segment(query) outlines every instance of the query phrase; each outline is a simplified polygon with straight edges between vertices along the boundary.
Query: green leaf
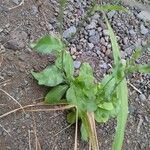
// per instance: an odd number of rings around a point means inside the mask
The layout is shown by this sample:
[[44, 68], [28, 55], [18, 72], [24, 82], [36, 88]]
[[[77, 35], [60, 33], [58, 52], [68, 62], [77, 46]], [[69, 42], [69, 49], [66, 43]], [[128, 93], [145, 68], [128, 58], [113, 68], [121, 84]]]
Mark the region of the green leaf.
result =
[[103, 104], [99, 104], [98, 107], [99, 107], [106, 110], [113, 110], [114, 108], [113, 104], [110, 102], [104, 102]]
[[86, 129], [84, 123], [81, 124], [81, 130], [80, 128], [81, 134], [81, 139], [85, 141], [88, 141], [88, 134]]
[[87, 110], [88, 112], [92, 112], [96, 111], [97, 107], [97, 105], [95, 101], [88, 101], [87, 104]]
[[68, 103], [69, 103], [74, 105], [78, 107], [76, 108], [80, 111], [85, 111], [86, 109], [86, 103], [85, 105], [86, 100], [83, 94], [81, 89], [77, 88], [75, 85], [71, 85], [69, 89], [68, 88], [66, 96]]
[[38, 84], [41, 85], [49, 86], [52, 87], [64, 82], [64, 80], [62, 74], [58, 68], [57, 67], [53, 65], [53, 66], [48, 67], [41, 72], [40, 73], [32, 72], [31, 72], [35, 79], [38, 80]]
[[67, 122], [71, 124], [74, 124], [76, 121], [76, 113], [74, 112], [69, 112], [71, 113], [67, 114]]
[[126, 12], [124, 13], [129, 13], [128, 9], [125, 8], [125, 7], [117, 5], [101, 5], [103, 6], [99, 5], [97, 5], [94, 7], [94, 11], [113, 11], [111, 10]]
[[150, 73], [150, 64], [147, 64], [143, 65], [137, 65], [137, 70], [142, 73]]
[[[63, 54], [63, 61], [62, 59], [62, 55], [59, 55], [56, 60], [55, 65], [60, 69], [62, 69], [62, 66], [68, 79], [72, 81], [73, 80], [74, 70], [73, 60], [70, 54], [66, 51], [64, 51]], [[63, 67], [62, 64], [62, 60], [63, 62]]]
[[[116, 89], [117, 97], [119, 99], [120, 109], [118, 113], [117, 120], [117, 126], [114, 140], [113, 145], [113, 150], [121, 150], [122, 148], [122, 147], [126, 125], [128, 113], [128, 94], [127, 83], [125, 78], [122, 77], [124, 77], [124, 69], [121, 69], [121, 78], [124, 78], [123, 79], [120, 83]], [[121, 64], [121, 59], [119, 51], [119, 48], [116, 37], [108, 20], [105, 15], [105, 18], [108, 28], [110, 35], [110, 37], [112, 45], [113, 52], [115, 65], [118, 66]], [[120, 82], [119, 81], [117, 76], [115, 76], [116, 83]]]
[[64, 57], [63, 62], [64, 69], [66, 73], [66, 75], [68, 78], [68, 79], [72, 80], [73, 79], [74, 71], [74, 67], [73, 60], [70, 54], [66, 51], [65, 50], [64, 55], [63, 59]]
[[45, 36], [40, 39], [36, 42], [31, 44], [31, 48], [35, 49], [36, 51], [44, 54], [49, 54], [54, 51], [56, 52], [60, 52], [63, 48], [64, 47], [63, 44], [60, 39], [53, 36], [48, 35], [46, 36]]
[[50, 103], [50, 104], [54, 103], [58, 103], [61, 99], [65, 93], [68, 88], [68, 85], [59, 85], [51, 89], [49, 93], [46, 95], [45, 100], [46, 103]]
[[95, 111], [95, 119], [98, 123], [102, 123], [100, 122], [105, 123], [109, 120], [109, 112], [106, 110], [99, 108]]

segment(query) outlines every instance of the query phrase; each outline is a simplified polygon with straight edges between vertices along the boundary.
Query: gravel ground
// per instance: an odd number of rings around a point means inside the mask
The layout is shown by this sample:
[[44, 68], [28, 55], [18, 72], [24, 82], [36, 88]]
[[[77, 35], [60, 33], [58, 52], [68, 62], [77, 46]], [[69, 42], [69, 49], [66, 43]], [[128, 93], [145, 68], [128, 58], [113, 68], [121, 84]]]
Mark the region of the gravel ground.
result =
[[[45, 87], [39, 87], [36, 82], [31, 76], [30, 71], [32, 69], [39, 71], [55, 61], [55, 56], [42, 56], [32, 51], [28, 45], [39, 37], [46, 34], [57, 34], [59, 25], [57, 20], [58, 12], [58, 2], [53, 0], [46, 0], [45, 2], [38, 0], [30, 0], [19, 7], [15, 8], [14, 7], [20, 4], [20, 0], [2, 0], [0, 3], [0, 88], [6, 91], [20, 103], [23, 105], [39, 102], [49, 89]], [[101, 13], [98, 12], [88, 17], [86, 21], [81, 25], [80, 23], [91, 1], [82, 0], [82, 2], [78, 0], [70, 0], [65, 10], [63, 37], [74, 60], [74, 66], [78, 72], [79, 69], [82, 62], [89, 62], [93, 69], [97, 80], [101, 80], [103, 76], [111, 71], [112, 59], [112, 54], [110, 40], [108, 35], [108, 31]], [[0, 120], [0, 142], [1, 150], [16, 150], [29, 149], [31, 144], [32, 149], [34, 149], [36, 144], [36, 134], [42, 150], [46, 150], [51, 149], [60, 150], [64, 149], [69, 150], [73, 149], [74, 139], [74, 126], [69, 127], [65, 119], [66, 115], [66, 112], [43, 112], [41, 113], [29, 113], [24, 115], [23, 113], [15, 113], [7, 117]], [[149, 150], [150, 148], [150, 91], [150, 74], [145, 75], [138, 73], [134, 74], [129, 76], [129, 115], [123, 150]], [[134, 50], [138, 47], [146, 45], [150, 40], [150, 12], [125, 5], [131, 11], [131, 15], [115, 11], [108, 12], [107, 15], [117, 36], [118, 42], [120, 44], [122, 60], [130, 57]], [[107, 124], [97, 125], [97, 129], [100, 147], [101, 150], [107, 150], [111, 149], [112, 140], [114, 135], [116, 122], [114, 120], [110, 120]], [[0, 91], [0, 115], [19, 106], [6, 95], [6, 93]], [[137, 62], [150, 64], [150, 51], [146, 51]], [[79, 140], [79, 150], [88, 150], [88, 144]], [[71, 36], [75, 33], [74, 37]]]

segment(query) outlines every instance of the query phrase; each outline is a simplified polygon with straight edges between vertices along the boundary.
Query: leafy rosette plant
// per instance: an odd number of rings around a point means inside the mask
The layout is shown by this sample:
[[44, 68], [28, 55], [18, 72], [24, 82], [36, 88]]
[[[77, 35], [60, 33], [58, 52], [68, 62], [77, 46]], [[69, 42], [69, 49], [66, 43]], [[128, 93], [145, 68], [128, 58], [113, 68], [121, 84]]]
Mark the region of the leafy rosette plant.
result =
[[[41, 72], [32, 72], [32, 74], [37, 81], [39, 85], [44, 85], [50, 87], [50, 91], [48, 93], [45, 97], [45, 103], [58, 105], [62, 102], [69, 106], [72, 105], [70, 112], [67, 116], [67, 121], [72, 124], [76, 123], [76, 130], [78, 120], [82, 121], [80, 129], [81, 133], [81, 137], [84, 141], [89, 139], [93, 150], [99, 150], [99, 146], [97, 136], [95, 124], [95, 120], [99, 123], [103, 123], [107, 122], [110, 118], [115, 117], [117, 118], [117, 125], [116, 132], [113, 145], [113, 150], [120, 150], [122, 146], [127, 118], [128, 112], [128, 93], [126, 77], [127, 74], [137, 71], [145, 73], [150, 73], [150, 65], [147, 64], [143, 65], [136, 65], [135, 61], [141, 54], [142, 50], [140, 49], [135, 52], [130, 60], [127, 60], [125, 64], [122, 62], [116, 37], [106, 17], [105, 19], [109, 32], [112, 48], [114, 60], [114, 66], [111, 74], [105, 76], [101, 82], [97, 83], [94, 82], [93, 70], [88, 63], [82, 63], [79, 74], [76, 78], [74, 75], [74, 71], [75, 71], [72, 57], [65, 49], [65, 44], [61, 40], [61, 38], [49, 35], [45, 36], [34, 43], [30, 46], [38, 52], [44, 54], [50, 54], [52, 53], [56, 55], [56, 59], [55, 63], [49, 66]], [[106, 7], [95, 7], [95, 11], [109, 9], [110, 7], [106, 8]], [[120, 9], [120, 7], [115, 7], [116, 10]]]

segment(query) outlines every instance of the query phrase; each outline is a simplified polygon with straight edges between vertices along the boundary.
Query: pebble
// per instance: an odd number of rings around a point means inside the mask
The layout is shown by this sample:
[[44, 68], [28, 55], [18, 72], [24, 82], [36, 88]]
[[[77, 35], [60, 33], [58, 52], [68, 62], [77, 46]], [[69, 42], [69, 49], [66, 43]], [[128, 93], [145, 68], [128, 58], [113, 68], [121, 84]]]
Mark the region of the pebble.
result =
[[107, 30], [103, 30], [103, 34], [106, 36], [110, 35], [109, 34], [109, 31]]
[[63, 36], [63, 37], [67, 39], [67, 38], [71, 38], [72, 35], [76, 33], [77, 30], [75, 26], [71, 26], [71, 27], [64, 31]]
[[92, 43], [88, 43], [88, 49], [91, 50], [94, 48], [94, 44]]
[[129, 29], [129, 34], [132, 35], [136, 35], [135, 31], [132, 29], [130, 31]]
[[90, 37], [89, 38], [89, 42], [95, 44], [99, 44], [100, 40], [100, 38], [99, 34], [95, 34], [97, 35], [94, 35]]
[[91, 29], [93, 30], [88, 30], [89, 36], [92, 36], [96, 34], [96, 33], [95, 29]]
[[36, 15], [38, 12], [38, 8], [34, 5], [32, 5], [31, 10], [32, 8], [31, 13], [32, 15]]
[[92, 22], [84, 28], [87, 30], [91, 29], [96, 28], [96, 24], [93, 20]]
[[141, 23], [140, 29], [142, 34], [144, 35], [148, 33], [148, 29], [142, 24]]
[[71, 55], [75, 54], [77, 50], [76, 51], [76, 47], [71, 47], [70, 51]]
[[140, 19], [146, 21], [150, 21], [150, 12], [146, 11], [142, 11], [136, 16]]
[[112, 19], [112, 18], [116, 13], [116, 11], [111, 11], [107, 13], [108, 18], [111, 19]]
[[144, 94], [140, 94], [139, 97], [140, 100], [142, 101], [146, 101], [146, 96]]
[[3, 28], [0, 28], [0, 33], [3, 32]]
[[12, 0], [12, 2], [18, 5], [20, 2], [20, 0]]
[[74, 67], [75, 69], [79, 69], [81, 65], [81, 62], [79, 61], [74, 61]]
[[104, 63], [99, 65], [101, 67], [99, 68], [106, 69], [108, 68], [108, 66], [104, 61]]

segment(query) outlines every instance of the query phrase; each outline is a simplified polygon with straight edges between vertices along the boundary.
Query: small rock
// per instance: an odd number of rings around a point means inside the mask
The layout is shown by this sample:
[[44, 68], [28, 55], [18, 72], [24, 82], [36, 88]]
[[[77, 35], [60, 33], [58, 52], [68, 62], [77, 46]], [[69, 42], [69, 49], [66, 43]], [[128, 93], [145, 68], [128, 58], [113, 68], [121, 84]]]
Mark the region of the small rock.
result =
[[71, 27], [64, 31], [63, 36], [63, 37], [67, 39], [67, 38], [71, 38], [72, 35], [76, 33], [77, 30], [75, 26], [71, 26]]
[[108, 18], [111, 19], [112, 19], [112, 18], [116, 13], [116, 11], [111, 11], [107, 13]]
[[96, 34], [96, 35], [89, 37], [89, 42], [95, 44], [99, 44], [100, 40], [100, 38], [99, 34]]
[[95, 29], [91, 29], [93, 30], [88, 30], [89, 36], [92, 36], [96, 34]]
[[7, 43], [5, 47], [9, 49], [15, 50], [19, 50], [25, 47], [26, 46], [27, 34], [26, 32], [22, 31], [15, 31], [11, 33], [10, 34], [10, 39]]
[[0, 33], [3, 32], [3, 28], [0, 28]]
[[134, 30], [132, 29], [130, 30], [129, 31], [130, 36], [131, 35], [135, 35], [136, 34]]
[[91, 50], [94, 48], [94, 44], [92, 43], [88, 43], [88, 47], [90, 51]]
[[106, 36], [110, 35], [109, 34], [109, 31], [107, 30], [103, 30], [103, 34]]
[[142, 34], [144, 35], [148, 33], [148, 29], [142, 24], [141, 23], [140, 29]]
[[84, 28], [87, 30], [91, 29], [96, 28], [96, 24], [93, 20], [89, 25]]
[[140, 100], [142, 101], [146, 101], [146, 96], [144, 94], [140, 94], [139, 97]]
[[105, 63], [98, 65], [101, 67], [99, 68], [106, 69], [108, 68], [108, 65]]
[[103, 53], [105, 53], [107, 49], [105, 46], [101, 46], [101, 49]]
[[18, 5], [20, 2], [20, 0], [12, 0], [12, 2]]
[[74, 61], [74, 67], [77, 69], [79, 69], [81, 65], [81, 62], [79, 61]]
[[70, 51], [71, 55], [75, 54], [77, 50], [76, 51], [76, 47], [71, 47]]
[[31, 13], [32, 15], [36, 15], [38, 12], [38, 8], [34, 5], [32, 5], [31, 10], [32, 8]]
[[136, 16], [140, 19], [146, 21], [150, 21], [150, 12], [146, 11], [142, 11]]

